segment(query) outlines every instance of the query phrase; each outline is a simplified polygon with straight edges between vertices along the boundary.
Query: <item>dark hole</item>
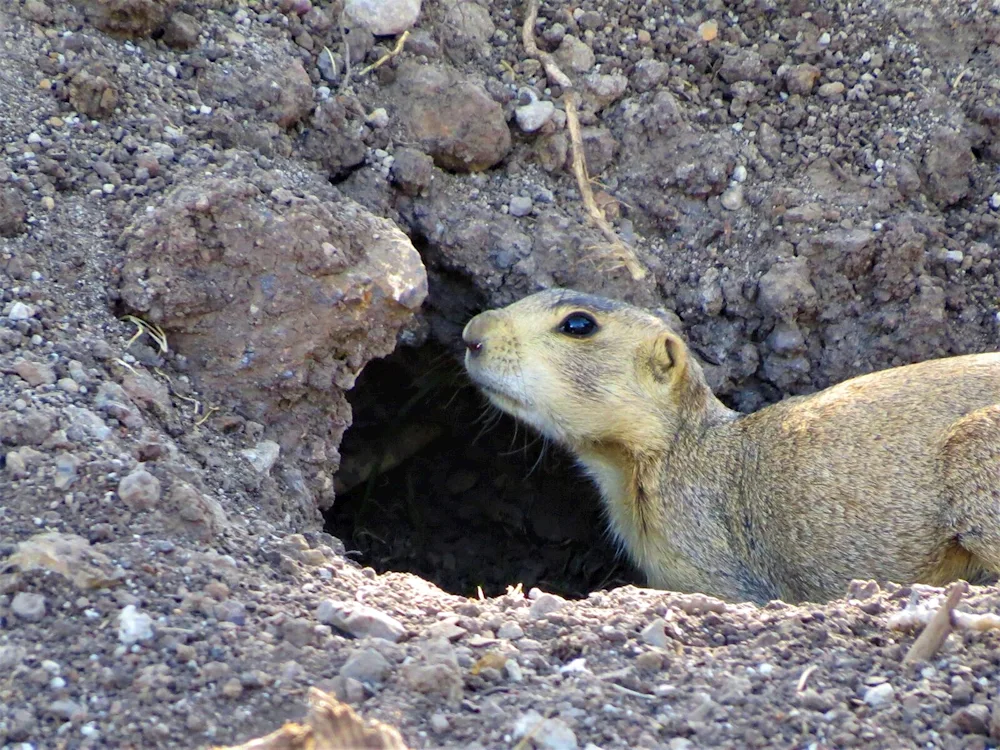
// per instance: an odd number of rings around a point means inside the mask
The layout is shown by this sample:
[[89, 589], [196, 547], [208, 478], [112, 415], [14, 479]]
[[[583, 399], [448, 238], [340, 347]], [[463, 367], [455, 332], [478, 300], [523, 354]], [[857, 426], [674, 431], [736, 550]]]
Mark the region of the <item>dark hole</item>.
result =
[[581, 597], [594, 590], [639, 581], [636, 574], [610, 543], [596, 490], [568, 456], [551, 444], [543, 448], [541, 439], [510, 418], [486, 407], [486, 402], [467, 381], [454, 354], [434, 343], [418, 348], [401, 348], [388, 358], [369, 363], [349, 395], [355, 419], [343, 442], [336, 503], [326, 516], [326, 530], [343, 540], [358, 561], [378, 571], [410, 571], [457, 595], [476, 596], [479, 586], [488, 597], [502, 594], [508, 585], [534, 586], [569, 597]]

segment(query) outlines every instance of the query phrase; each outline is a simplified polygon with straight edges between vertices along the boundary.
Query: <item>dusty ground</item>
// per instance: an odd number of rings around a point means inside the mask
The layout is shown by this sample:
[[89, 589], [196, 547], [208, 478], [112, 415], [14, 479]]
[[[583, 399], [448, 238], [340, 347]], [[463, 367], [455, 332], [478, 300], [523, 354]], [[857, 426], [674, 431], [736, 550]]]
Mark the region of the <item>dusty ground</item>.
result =
[[[471, 313], [556, 282], [673, 310], [726, 401], [744, 411], [869, 370], [932, 356], [997, 348], [1000, 261], [1000, 6], [995, 3], [619, 3], [543, 4], [536, 33], [581, 88], [587, 154], [599, 199], [650, 274], [639, 283], [605, 254], [599, 234], [585, 224], [570, 172], [561, 97], [520, 45], [521, 5], [428, 0], [400, 56], [359, 77], [395, 40], [339, 27], [340, 3], [100, 0], [72, 4], [14, 0], [0, 6], [0, 436], [0, 747], [196, 747], [245, 741], [303, 713], [306, 688], [315, 684], [399, 729], [410, 747], [512, 747], [527, 731], [536, 747], [989, 747], [1000, 741], [998, 632], [954, 634], [933, 661], [907, 673], [899, 665], [914, 635], [893, 629], [889, 618], [913, 600], [931, 604], [939, 592], [855, 584], [844, 600], [809, 607], [734, 605], [611, 584], [639, 580], [604, 546], [594, 497], [557, 454], [539, 462], [503, 422], [476, 442], [478, 402], [455, 378], [456, 333]], [[975, 588], [961, 609], [998, 612], [1000, 592]], [[169, 348], [137, 332], [127, 313], [162, 326]], [[390, 453], [400, 461], [368, 479], [365, 471]], [[521, 582], [576, 598], [506, 589]], [[365, 362], [400, 349], [359, 376]]]

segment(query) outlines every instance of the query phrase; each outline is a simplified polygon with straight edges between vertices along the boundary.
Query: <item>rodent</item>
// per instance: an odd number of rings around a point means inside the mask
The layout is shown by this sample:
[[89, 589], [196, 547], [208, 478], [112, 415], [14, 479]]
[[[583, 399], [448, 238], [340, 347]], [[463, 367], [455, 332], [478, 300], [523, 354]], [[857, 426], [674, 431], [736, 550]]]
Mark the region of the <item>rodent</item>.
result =
[[678, 332], [661, 316], [627, 304], [564, 289], [550, 289], [473, 317], [463, 330], [466, 372], [492, 403], [569, 449], [600, 488], [611, 530], [654, 588], [709, 594], [732, 601], [824, 601], [844, 595], [850, 579], [938, 585], [960, 578], [980, 582], [1000, 573], [1000, 354], [992, 353], [938, 359], [859, 376], [812, 395], [791, 397], [746, 416], [727, 408], [711, 391], [702, 369]]

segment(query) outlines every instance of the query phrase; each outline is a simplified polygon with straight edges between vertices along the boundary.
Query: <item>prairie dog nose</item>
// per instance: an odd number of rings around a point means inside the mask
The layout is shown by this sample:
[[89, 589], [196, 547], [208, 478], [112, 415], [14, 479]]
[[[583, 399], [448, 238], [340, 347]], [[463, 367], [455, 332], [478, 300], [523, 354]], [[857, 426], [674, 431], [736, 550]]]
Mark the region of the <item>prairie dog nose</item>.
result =
[[469, 355], [476, 356], [483, 351], [489, 329], [499, 316], [498, 312], [490, 310], [475, 316], [468, 322], [463, 331], [462, 337]]

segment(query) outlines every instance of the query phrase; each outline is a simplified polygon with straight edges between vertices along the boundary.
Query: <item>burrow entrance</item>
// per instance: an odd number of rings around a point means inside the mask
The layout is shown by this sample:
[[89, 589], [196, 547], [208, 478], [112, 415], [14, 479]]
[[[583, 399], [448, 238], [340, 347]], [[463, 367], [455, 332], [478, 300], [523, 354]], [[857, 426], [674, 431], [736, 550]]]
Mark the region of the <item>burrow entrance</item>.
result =
[[559, 448], [549, 445], [510, 418], [486, 407], [486, 402], [468, 382], [454, 353], [432, 342], [418, 348], [399, 348], [390, 357], [369, 363], [348, 395], [355, 418], [341, 445], [342, 464], [337, 476], [337, 500], [326, 516], [326, 530], [343, 540], [358, 561], [378, 571], [412, 571], [452, 593], [475, 597], [478, 586], [491, 597], [518, 583], [571, 597], [581, 597], [594, 590], [640, 581], [631, 566], [617, 553], [608, 538], [596, 490]]

